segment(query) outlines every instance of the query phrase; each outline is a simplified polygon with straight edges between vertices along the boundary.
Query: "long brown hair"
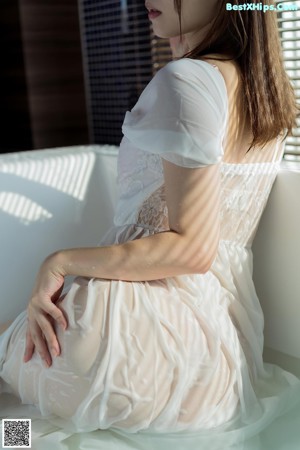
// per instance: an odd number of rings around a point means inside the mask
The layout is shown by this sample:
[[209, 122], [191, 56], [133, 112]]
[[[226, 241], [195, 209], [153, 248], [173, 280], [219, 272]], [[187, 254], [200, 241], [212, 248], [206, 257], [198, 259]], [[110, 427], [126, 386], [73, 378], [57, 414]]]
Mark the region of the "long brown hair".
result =
[[[295, 91], [285, 70], [276, 16], [276, 11], [263, 12], [258, 10], [226, 11], [225, 7], [228, 0], [219, 0], [216, 9], [216, 14], [209, 31], [202, 42], [192, 50], [186, 53], [178, 59], [186, 57], [194, 59], [210, 54], [223, 54], [224, 58], [213, 58], [222, 61], [235, 60], [240, 68], [242, 85], [244, 92], [244, 98], [243, 102], [246, 119], [250, 123], [253, 139], [248, 151], [255, 145], [263, 146], [282, 133], [286, 133], [283, 139], [288, 135], [294, 136], [292, 128], [297, 126], [296, 118], [300, 116], [300, 105], [296, 103]], [[174, 6], [179, 15], [180, 29], [180, 36], [182, 39], [181, 26], [181, 0], [174, 0]], [[265, 0], [264, 4], [274, 5], [273, 0]], [[240, 0], [232, 0], [231, 5], [238, 5]], [[257, 0], [253, 0], [253, 4], [259, 2]]]

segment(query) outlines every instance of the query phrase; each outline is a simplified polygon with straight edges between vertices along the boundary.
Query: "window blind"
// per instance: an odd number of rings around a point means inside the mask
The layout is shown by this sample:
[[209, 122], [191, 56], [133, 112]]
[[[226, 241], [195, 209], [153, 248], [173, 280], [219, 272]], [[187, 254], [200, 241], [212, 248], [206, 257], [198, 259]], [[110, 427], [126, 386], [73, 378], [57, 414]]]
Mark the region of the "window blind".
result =
[[[277, 10], [277, 16], [280, 36], [283, 52], [285, 67], [295, 91], [298, 103], [300, 103], [300, 33], [300, 1], [283, 0], [275, 2], [277, 7], [281, 4], [280, 8], [295, 6], [298, 8], [294, 10], [280, 9], [282, 10]], [[293, 129], [294, 136], [288, 136], [286, 141], [285, 150], [285, 159], [300, 159], [300, 117], [297, 120], [297, 128]]]
[[153, 32], [152, 27], [151, 28], [150, 39], [151, 43], [152, 63], [153, 71], [153, 75], [166, 64], [172, 60], [172, 56], [171, 49], [169, 44], [169, 40], [157, 37]]
[[89, 139], [91, 143], [119, 145], [122, 135], [121, 128], [126, 111], [132, 109], [142, 91], [153, 75], [150, 38], [150, 24], [144, 3], [139, 0], [78, 0], [84, 69], [89, 127]]

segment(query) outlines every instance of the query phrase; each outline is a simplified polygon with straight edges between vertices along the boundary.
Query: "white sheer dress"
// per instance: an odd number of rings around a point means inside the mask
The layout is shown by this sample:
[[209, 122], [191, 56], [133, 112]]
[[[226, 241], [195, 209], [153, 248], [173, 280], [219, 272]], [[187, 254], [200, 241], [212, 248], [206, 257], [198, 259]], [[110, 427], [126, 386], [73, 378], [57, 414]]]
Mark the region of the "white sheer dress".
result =
[[272, 157], [267, 163], [259, 161], [246, 164], [228, 164], [223, 161], [223, 144], [228, 116], [228, 102], [225, 82], [220, 72], [204, 61], [185, 59], [170, 63], [158, 72], [145, 89], [134, 108], [126, 113], [122, 129], [124, 137], [120, 145], [118, 164], [119, 199], [113, 225], [98, 245], [107, 245], [124, 242], [168, 230], [168, 213], [164, 192], [162, 158], [185, 167], [198, 167], [220, 163], [222, 176], [221, 223], [221, 237], [217, 256], [210, 270], [204, 274], [185, 275], [149, 281], [134, 282], [78, 277], [61, 298], [60, 305], [68, 317], [69, 326], [66, 332], [56, 329], [62, 350], [62, 357], [55, 358], [51, 367], [46, 370], [36, 352], [29, 363], [22, 363], [25, 343], [26, 311], [22, 312], [3, 335], [0, 342], [0, 392], [14, 392], [25, 403], [34, 405], [52, 422], [76, 432], [112, 428], [129, 432], [196, 432], [208, 437], [209, 442], [240, 432], [250, 436], [271, 422], [300, 396], [300, 379], [278, 367], [263, 362], [263, 313], [252, 280], [252, 241], [278, 170], [283, 151], [283, 143], [278, 139], [273, 148]]

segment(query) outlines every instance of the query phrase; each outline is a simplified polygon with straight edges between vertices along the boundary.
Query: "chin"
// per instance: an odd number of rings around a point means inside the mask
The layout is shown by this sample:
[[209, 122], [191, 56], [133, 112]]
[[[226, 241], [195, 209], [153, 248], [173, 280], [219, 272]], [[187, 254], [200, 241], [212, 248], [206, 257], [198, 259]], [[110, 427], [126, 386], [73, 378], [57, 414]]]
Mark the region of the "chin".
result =
[[159, 16], [158, 18], [153, 20], [152, 24], [152, 28], [153, 32], [157, 37], [167, 39], [180, 35], [180, 30], [178, 25], [177, 27], [177, 24], [170, 23], [165, 23], [165, 26], [163, 26], [163, 22], [159, 20]]
[[155, 30], [153, 26], [153, 33], [156, 37], [163, 38], [168, 38], [165, 33], [158, 31]]
[[[167, 39], [171, 38], [175, 36], [177, 36], [177, 34], [172, 33], [168, 33], [160, 30], [156, 30], [154, 26], [153, 28], [153, 32], [156, 37]], [[179, 35], [179, 32], [178, 33]]]

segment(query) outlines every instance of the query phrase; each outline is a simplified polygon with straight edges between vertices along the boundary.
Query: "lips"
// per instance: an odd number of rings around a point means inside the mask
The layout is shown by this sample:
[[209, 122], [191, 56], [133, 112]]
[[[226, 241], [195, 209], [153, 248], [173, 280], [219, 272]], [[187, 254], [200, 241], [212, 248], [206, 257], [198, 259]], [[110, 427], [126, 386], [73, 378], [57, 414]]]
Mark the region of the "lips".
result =
[[148, 17], [150, 21], [154, 20], [162, 14], [161, 11], [157, 10], [154, 5], [149, 1], [151, 0], [146, 0], [145, 5], [145, 6], [148, 11]]
[[158, 11], [152, 11], [148, 12], [148, 18], [151, 20], [153, 20], [160, 16], [162, 13]]
[[161, 13], [161, 11], [157, 10], [150, 2], [146, 1], [145, 6], [148, 11], [148, 12], [155, 13]]

